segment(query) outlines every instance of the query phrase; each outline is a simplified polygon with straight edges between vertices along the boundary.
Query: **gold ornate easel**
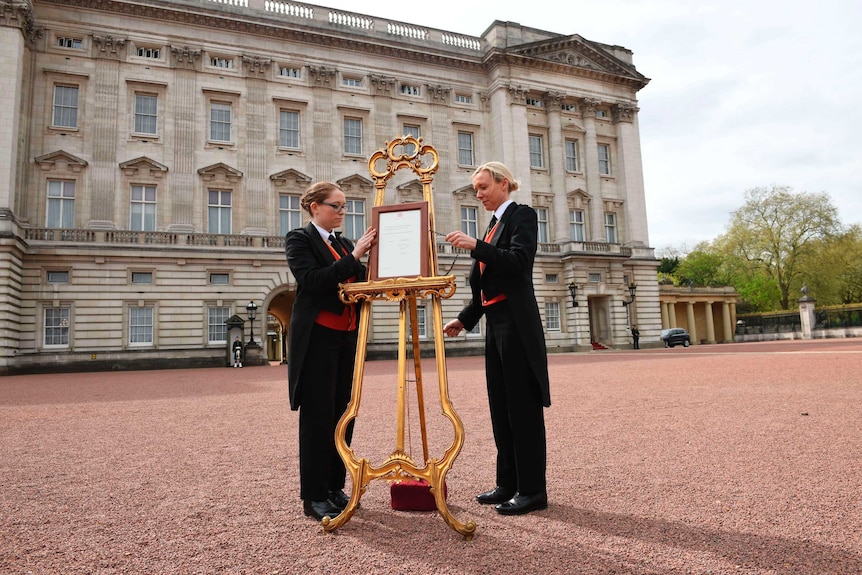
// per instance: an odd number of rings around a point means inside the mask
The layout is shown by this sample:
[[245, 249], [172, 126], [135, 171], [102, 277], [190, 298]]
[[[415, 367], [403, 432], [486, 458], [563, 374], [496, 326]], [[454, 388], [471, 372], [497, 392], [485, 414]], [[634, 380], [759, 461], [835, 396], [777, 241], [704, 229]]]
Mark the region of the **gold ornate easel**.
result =
[[[397, 481], [412, 478], [425, 480], [429, 486], [439, 512], [450, 527], [471, 541], [477, 525], [472, 519], [463, 524], [453, 516], [446, 503], [444, 481], [463, 445], [464, 437], [463, 424], [453, 408], [449, 397], [445, 356], [441, 298], [450, 298], [455, 292], [454, 276], [437, 277], [437, 266], [432, 184], [433, 176], [440, 164], [436, 149], [411, 136], [403, 136], [388, 143], [369, 158], [369, 170], [376, 187], [375, 207], [384, 203], [386, 183], [398, 169], [408, 168], [418, 175], [423, 187], [423, 198], [428, 204], [428, 237], [429, 277], [397, 278], [341, 284], [341, 297], [344, 303], [362, 304], [351, 400], [336, 428], [336, 447], [352, 479], [353, 489], [348, 505], [337, 517], [322, 519], [323, 530], [330, 532], [344, 525], [353, 515], [370, 481], [381, 478]], [[346, 428], [357, 416], [361, 398], [371, 307], [373, 300], [386, 300], [399, 303], [398, 386], [397, 447], [380, 466], [373, 466], [366, 457], [359, 459], [346, 442]], [[430, 297], [432, 302], [436, 363], [442, 412], [451, 421], [454, 431], [453, 442], [440, 459], [429, 458], [425, 427], [420, 354], [417, 321], [417, 299]], [[406, 347], [408, 313], [410, 318], [416, 387], [424, 460], [420, 466], [404, 449], [407, 372]], [[380, 171], [377, 165], [385, 161], [386, 171]], [[423, 166], [423, 159], [431, 159], [429, 166]]]

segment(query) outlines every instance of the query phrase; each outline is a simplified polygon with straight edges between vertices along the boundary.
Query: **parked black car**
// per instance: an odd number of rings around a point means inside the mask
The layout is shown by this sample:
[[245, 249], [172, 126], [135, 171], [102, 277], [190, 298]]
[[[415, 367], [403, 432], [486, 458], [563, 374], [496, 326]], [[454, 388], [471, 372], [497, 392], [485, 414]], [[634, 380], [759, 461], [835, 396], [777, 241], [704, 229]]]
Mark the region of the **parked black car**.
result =
[[661, 335], [661, 339], [665, 347], [673, 347], [680, 344], [686, 347], [690, 346], [691, 342], [689, 333], [683, 328], [672, 328], [670, 329], [662, 330]]

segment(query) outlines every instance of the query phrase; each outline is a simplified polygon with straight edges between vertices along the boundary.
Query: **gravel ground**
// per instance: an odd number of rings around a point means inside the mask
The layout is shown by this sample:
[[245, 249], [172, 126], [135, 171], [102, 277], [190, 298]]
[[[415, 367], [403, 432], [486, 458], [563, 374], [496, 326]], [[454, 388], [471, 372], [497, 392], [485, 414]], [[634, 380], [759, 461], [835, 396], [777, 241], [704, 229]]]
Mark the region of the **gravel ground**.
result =
[[[862, 340], [827, 340], [550, 355], [553, 406], [546, 411], [549, 446], [549, 509], [518, 517], [504, 517], [472, 500], [475, 494], [493, 486], [494, 459], [481, 358], [449, 358], [447, 368], [451, 400], [466, 429], [465, 445], [447, 478], [450, 510], [460, 521], [475, 520], [479, 527], [471, 542], [448, 527], [437, 512], [415, 513], [391, 510], [387, 482], [373, 480], [353, 518], [333, 534], [303, 515], [298, 493], [297, 414], [289, 410], [285, 366], [0, 377], [0, 574], [453, 574], [667, 574], [860, 575], [862, 569]], [[395, 361], [368, 362], [354, 445], [357, 455], [378, 463], [395, 448]], [[431, 456], [439, 458], [451, 442], [451, 427], [440, 414], [433, 360], [423, 362]], [[407, 445], [422, 458], [415, 407], [410, 414]]]

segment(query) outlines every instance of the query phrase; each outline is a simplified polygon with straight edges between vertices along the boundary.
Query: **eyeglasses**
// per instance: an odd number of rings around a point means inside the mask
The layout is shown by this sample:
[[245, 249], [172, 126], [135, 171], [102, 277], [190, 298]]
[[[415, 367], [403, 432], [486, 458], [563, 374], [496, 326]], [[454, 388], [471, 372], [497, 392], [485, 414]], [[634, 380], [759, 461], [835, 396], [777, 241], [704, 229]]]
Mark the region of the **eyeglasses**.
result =
[[336, 211], [337, 213], [341, 213], [347, 210], [347, 206], [348, 208], [347, 204], [338, 204], [326, 202], [320, 202], [321, 204], [326, 205], [330, 207]]

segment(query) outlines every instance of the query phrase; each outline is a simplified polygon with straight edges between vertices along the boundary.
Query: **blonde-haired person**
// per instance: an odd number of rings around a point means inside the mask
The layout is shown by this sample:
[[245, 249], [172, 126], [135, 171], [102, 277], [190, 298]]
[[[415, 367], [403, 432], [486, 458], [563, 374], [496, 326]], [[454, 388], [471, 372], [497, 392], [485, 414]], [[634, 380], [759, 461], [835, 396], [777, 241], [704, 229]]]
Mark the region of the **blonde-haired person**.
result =
[[480, 166], [473, 174], [472, 183], [478, 200], [493, 214], [489, 228], [481, 240], [459, 231], [451, 232], [444, 238], [456, 248], [469, 250], [474, 260], [469, 276], [472, 298], [456, 318], [444, 326], [445, 333], [452, 338], [465, 329], [471, 331], [484, 314], [486, 321], [485, 352], [486, 381], [493, 433], [497, 450], [495, 488], [475, 496], [480, 504], [495, 504], [497, 512], [504, 515], [518, 515], [547, 508], [546, 471], [546, 437], [543, 408], [550, 405], [549, 381], [545, 340], [532, 280], [533, 265], [537, 247], [537, 213], [529, 206], [515, 203], [508, 196], [520, 187], [508, 167], [498, 162], [490, 162]]
[[[306, 227], [293, 230], [286, 235], [285, 247], [288, 266], [296, 280], [296, 292], [289, 329], [288, 354], [289, 397], [291, 410], [299, 410], [299, 443], [300, 493], [305, 514], [319, 520], [338, 515], [350, 500], [344, 492], [346, 470], [334, 444], [335, 428], [350, 399], [357, 342], [358, 307], [344, 304], [339, 297], [339, 283], [366, 280], [366, 267], [358, 260], [368, 252], [376, 240], [376, 231], [370, 227], [354, 244], [335, 230], [341, 227], [347, 206], [345, 193], [334, 182], [320, 182], [310, 186], [301, 199], [301, 207], [310, 214], [311, 221]], [[349, 445], [352, 437], [352, 423], [345, 436]]]

